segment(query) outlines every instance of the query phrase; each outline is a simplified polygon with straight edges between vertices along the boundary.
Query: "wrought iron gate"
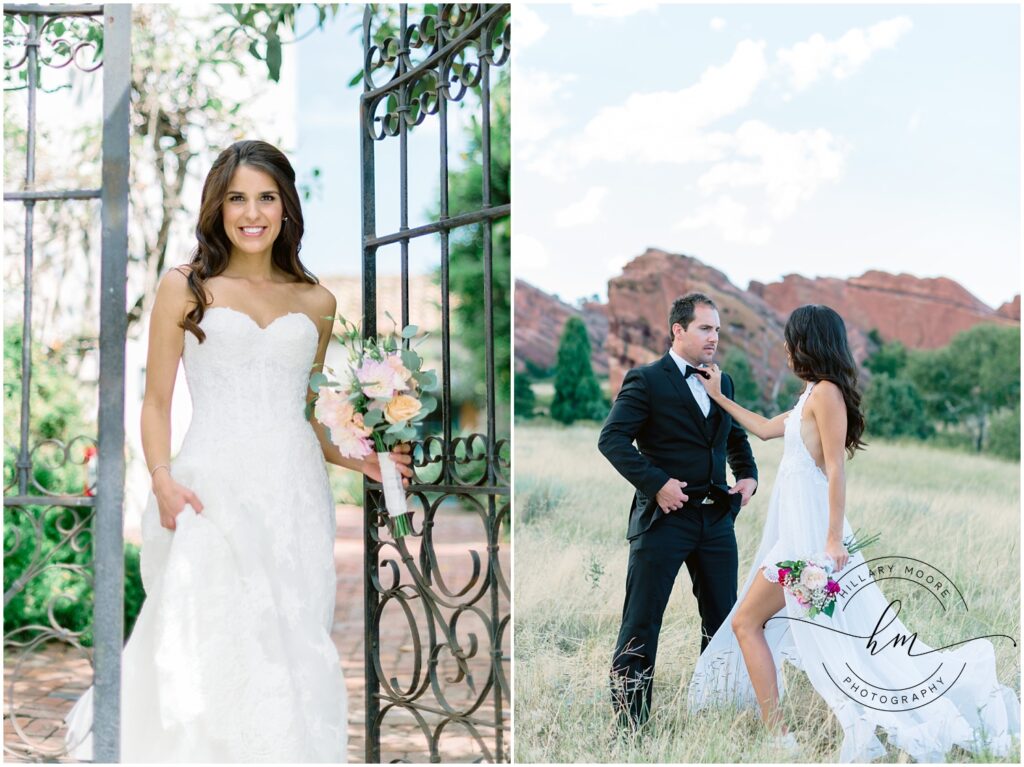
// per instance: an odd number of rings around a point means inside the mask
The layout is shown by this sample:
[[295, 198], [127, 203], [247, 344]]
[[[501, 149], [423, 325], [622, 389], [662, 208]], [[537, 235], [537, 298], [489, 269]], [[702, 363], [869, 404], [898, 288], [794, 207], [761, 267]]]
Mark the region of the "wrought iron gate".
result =
[[[123, 633], [123, 574], [122, 507], [124, 483], [124, 355], [127, 320], [125, 305], [128, 209], [130, 5], [5, 5], [5, 70], [16, 73], [25, 67], [24, 84], [27, 93], [26, 170], [20, 189], [4, 190], [4, 200], [24, 205], [23, 312], [21, 319], [20, 418], [17, 446], [5, 441], [5, 558], [22, 556], [27, 562], [17, 578], [5, 584], [4, 607], [40, 579], [59, 571], [69, 582], [90, 582], [96, 595], [92, 624], [95, 697], [94, 758], [98, 761], [117, 761], [119, 754], [120, 668]], [[98, 399], [98, 441], [83, 435], [52, 436], [30, 445], [33, 330], [33, 227], [37, 202], [72, 200], [101, 200], [101, 280]], [[103, 88], [102, 177], [100, 189], [36, 189], [37, 94], [41, 68], [70, 66], [89, 72], [102, 68]], [[45, 744], [40, 739], [61, 729], [46, 701], [23, 699], [22, 673], [40, 659], [40, 651], [62, 644], [88, 655], [82, 643], [85, 629], [73, 630], [61, 624], [56, 608], [63, 601], [76, 598], [64, 590], [51, 594], [47, 606], [49, 625], [25, 625], [4, 634], [4, 658], [7, 671], [5, 698], [5, 753], [22, 759], [53, 759], [65, 753], [61, 736]], [[53, 487], [43, 478], [55, 468], [82, 465], [81, 492], [71, 495], [67, 486]], [[76, 39], [63, 28], [73, 26], [69, 19], [102, 26], [102, 62], [94, 42]], [[87, 552], [92, 549], [91, 563], [63, 562], [61, 552]], [[97, 474], [94, 483], [84, 477], [89, 459], [96, 460]], [[50, 689], [48, 701], [68, 696], [65, 690]], [[92, 61], [82, 61], [91, 50]]]
[[[508, 670], [509, 586], [499, 557], [501, 540], [509, 524], [509, 440], [499, 437], [496, 420], [492, 277], [492, 223], [510, 215], [510, 204], [492, 205], [490, 71], [507, 63], [510, 53], [510, 5], [439, 4], [436, 11], [411, 24], [403, 3], [396, 28], [384, 35], [370, 5], [365, 9], [363, 26], [364, 90], [361, 98], [363, 331], [367, 338], [376, 334], [378, 249], [397, 244], [401, 251], [401, 326], [419, 321], [409, 315], [409, 244], [414, 238], [438, 235], [440, 248], [441, 436], [429, 436], [416, 446], [416, 477], [410, 487], [414, 534], [396, 541], [388, 534], [379, 484], [368, 483], [364, 511], [365, 588], [366, 760], [381, 762], [381, 730], [401, 721], [423, 733], [425, 751], [431, 761], [442, 761], [442, 740], [452, 730], [465, 730], [477, 760], [508, 761]], [[455, 436], [453, 430], [449, 272], [449, 238], [456, 229], [481, 226], [485, 336], [485, 356], [486, 433]], [[449, 214], [448, 108], [471, 92], [479, 92], [482, 157], [482, 204], [478, 210]], [[429, 118], [439, 120], [439, 215], [435, 221], [409, 228], [408, 179], [408, 141], [410, 130]], [[465, 550], [473, 571], [465, 583], [453, 587], [442, 575], [435, 539], [444, 532], [442, 512], [459, 503], [479, 516], [487, 551]], [[399, 197], [400, 225], [396, 232], [376, 233], [375, 145], [391, 139], [399, 141], [399, 179], [386, 198]], [[381, 629], [389, 609], [404, 619], [411, 656], [401, 674], [410, 677], [404, 683], [381, 655]], [[481, 627], [482, 638], [465, 627], [472, 622]]]

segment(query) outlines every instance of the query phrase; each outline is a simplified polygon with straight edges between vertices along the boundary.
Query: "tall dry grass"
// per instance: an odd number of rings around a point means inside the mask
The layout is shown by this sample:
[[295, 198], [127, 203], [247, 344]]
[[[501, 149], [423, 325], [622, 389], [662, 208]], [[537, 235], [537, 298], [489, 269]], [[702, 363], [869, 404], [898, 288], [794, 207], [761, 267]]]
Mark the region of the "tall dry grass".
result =
[[[719, 710], [692, 717], [685, 712], [687, 684], [699, 652], [698, 617], [686, 570], [682, 567], [665, 615], [655, 679], [654, 706], [650, 730], [637, 739], [617, 735], [606, 676], [621, 617], [628, 549], [625, 533], [632, 490], [596, 450], [598, 427], [517, 424], [515, 464], [515, 758], [517, 762], [760, 762], [791, 761], [772, 746], [752, 711]], [[985, 457], [915, 445], [874, 443], [848, 464], [848, 516], [854, 528], [883, 534], [870, 556], [895, 554], [920, 558], [942, 569], [961, 589], [970, 611], [942, 613], [934, 600], [916, 599], [909, 593], [901, 618], [933, 647], [968, 636], [997, 633], [1020, 637], [1019, 465]], [[836, 761], [841, 740], [840, 726], [801, 673], [787, 666], [786, 720], [800, 733], [801, 761]], [[782, 443], [752, 439], [763, 485], [736, 521], [741, 582], [756, 551]], [[995, 641], [1000, 681], [1020, 691], [1020, 652], [1008, 641]], [[993, 761], [987, 754], [973, 756], [958, 751], [948, 756], [953, 761]], [[887, 761], [907, 761], [906, 755], [892, 750]]]

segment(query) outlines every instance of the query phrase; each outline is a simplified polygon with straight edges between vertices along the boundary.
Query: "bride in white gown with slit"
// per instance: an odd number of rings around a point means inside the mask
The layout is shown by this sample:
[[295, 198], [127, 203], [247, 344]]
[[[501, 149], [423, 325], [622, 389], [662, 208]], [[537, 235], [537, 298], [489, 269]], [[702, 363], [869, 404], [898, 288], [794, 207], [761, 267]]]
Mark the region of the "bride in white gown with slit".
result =
[[[916, 638], [909, 654], [906, 647], [886, 646], [898, 634], [908, 638], [912, 632], [891, 612], [860, 551], [849, 557], [844, 544], [853, 533], [845, 515], [844, 451], [858, 448], [863, 427], [855, 385], [856, 374], [841, 317], [826, 306], [805, 306], [794, 311], [786, 327], [786, 342], [792, 368], [808, 384], [792, 411], [769, 420], [746, 410], [721, 395], [719, 369], [715, 366], [705, 384], [712, 398], [749, 431], [764, 439], [783, 436], [785, 446], [770, 499], [761, 543], [736, 605], [700, 656], [688, 689], [691, 712], [717, 704], [760, 707], [762, 720], [776, 736], [776, 744], [797, 756], [798, 739], [786, 730], [778, 704], [783, 692], [782, 660], [787, 660], [803, 670], [843, 727], [840, 761], [869, 761], [886, 753], [875, 731], [884, 728], [889, 742], [919, 761], [943, 761], [954, 744], [974, 753], [987, 747], [988, 753], [1006, 757], [1019, 739], [1019, 702], [1014, 692], [997, 681], [993, 645], [983, 638], [935, 652]], [[838, 599], [834, 615], [806, 619], [806, 609], [778, 583], [778, 562], [807, 559], [824, 552], [838, 565], [835, 579], [857, 598]], [[887, 618], [875, 634], [874, 653], [867, 641], [885, 613]]]
[[[291, 165], [280, 151], [265, 142], [241, 141], [221, 153], [206, 179], [197, 233], [200, 244], [188, 268], [170, 271], [161, 281], [153, 311], [142, 426], [144, 447], [154, 489], [142, 519], [142, 576], [147, 597], [123, 654], [121, 760], [131, 762], [345, 762], [347, 754], [347, 698], [338, 655], [331, 637], [336, 587], [334, 564], [335, 515], [324, 459], [380, 479], [374, 455], [366, 462], [343, 459], [319, 426], [304, 416], [311, 370], [323, 362], [335, 311], [334, 296], [317, 284], [297, 259], [303, 223]], [[171, 461], [169, 404], [179, 358], [183, 361], [194, 411], [180, 453]], [[66, 741], [73, 757], [91, 759], [92, 688], [69, 713]], [[394, 455], [405, 475], [409, 456]]]

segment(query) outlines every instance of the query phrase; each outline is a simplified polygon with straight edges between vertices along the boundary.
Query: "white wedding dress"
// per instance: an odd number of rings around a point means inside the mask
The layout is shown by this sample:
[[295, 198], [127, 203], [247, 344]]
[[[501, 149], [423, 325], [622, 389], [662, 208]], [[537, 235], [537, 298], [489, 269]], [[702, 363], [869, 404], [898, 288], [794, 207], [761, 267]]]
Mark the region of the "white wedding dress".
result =
[[[857, 552], [837, 578], [842, 586], [844, 579], [857, 598], [838, 599], [833, 618], [821, 614], [809, 622], [798, 602], [787, 593], [785, 607], [766, 625], [765, 636], [775, 661], [780, 697], [784, 695], [782, 660], [789, 661], [806, 673], [814, 687], [834, 713], [844, 732], [839, 760], [865, 762], [884, 755], [885, 750], [876, 735], [876, 726], [885, 729], [889, 741], [919, 761], [942, 762], [954, 744], [975, 752], [984, 739], [991, 754], [1006, 756], [1019, 736], [1019, 703], [1015, 694], [996, 680], [994, 649], [984, 638], [934, 653], [918, 639], [913, 646], [914, 658], [903, 648], [890, 647], [872, 655], [865, 639], [849, 637], [832, 629], [866, 638], [873, 632], [889, 602], [867, 570], [863, 554]], [[755, 577], [777, 581], [778, 561], [805, 559], [824, 550], [829, 514], [827, 480], [810, 455], [800, 434], [801, 411], [814, 384], [809, 384], [786, 421], [783, 454], [769, 503], [762, 540], [736, 605], [700, 656], [689, 687], [690, 712], [717, 704], [756, 707], [757, 703], [741, 651], [731, 627], [732, 618]], [[898, 618], [877, 634], [877, 649], [898, 633], [907, 637], [911, 633]], [[844, 539], [852, 533], [848, 520], [844, 521]]]
[[[204, 507], [200, 515], [187, 506], [178, 519], [175, 533], [162, 527], [152, 494], [142, 519], [142, 576], [147, 598], [123, 652], [121, 757], [124, 762], [345, 762], [347, 751], [347, 697], [337, 652], [330, 635], [335, 602], [334, 506], [320, 445], [304, 414], [306, 390], [319, 338], [314, 322], [304, 313], [288, 313], [262, 329], [248, 315], [226, 307], [211, 307], [200, 323], [207, 336], [202, 344], [186, 331], [182, 359], [193, 404], [192, 422], [171, 471], [176, 480], [194, 491]], [[91, 759], [92, 688], [69, 713], [67, 741], [72, 758]]]

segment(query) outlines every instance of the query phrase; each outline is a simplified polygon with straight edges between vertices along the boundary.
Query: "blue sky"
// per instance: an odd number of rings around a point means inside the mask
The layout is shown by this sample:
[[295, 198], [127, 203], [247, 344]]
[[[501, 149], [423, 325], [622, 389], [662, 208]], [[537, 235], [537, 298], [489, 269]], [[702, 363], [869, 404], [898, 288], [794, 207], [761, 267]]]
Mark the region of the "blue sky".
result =
[[570, 301], [593, 294], [605, 297], [608, 279], [648, 246], [693, 255], [725, 272], [741, 288], [751, 280], [774, 281], [789, 273], [846, 277], [872, 269], [954, 278], [993, 307], [1013, 297], [1020, 284], [1019, 10], [1016, 6], [916, 5], [817, 6], [656, 5], [640, 2], [610, 10], [588, 4], [515, 6], [513, 153], [514, 218], [513, 259], [515, 275]]
[[[359, 274], [361, 225], [359, 106], [360, 87], [349, 88], [346, 84], [362, 66], [361, 33], [349, 30], [362, 17], [360, 8], [343, 7], [336, 18], [328, 21], [325, 30], [315, 32], [295, 45], [297, 115], [296, 119], [297, 149], [290, 155], [300, 181], [309, 181], [313, 167], [321, 170], [319, 193], [303, 205], [306, 231], [302, 248], [303, 262], [318, 276]], [[429, 117], [409, 133], [409, 226], [427, 223], [426, 211], [436, 204], [439, 181], [439, 134], [437, 117]], [[399, 222], [398, 137], [376, 143], [377, 233], [382, 234], [397, 230]], [[478, 103], [467, 95], [465, 108], [449, 108], [449, 167], [461, 167], [460, 150], [465, 144], [462, 125], [472, 111], [479, 111]], [[410, 272], [426, 273], [438, 266], [439, 250], [436, 236], [414, 239], [410, 246]], [[399, 272], [398, 246], [379, 250], [378, 271], [382, 274]], [[315, 13], [307, 7], [300, 16], [299, 31], [307, 30], [315, 21]], [[410, 13], [410, 24], [419, 17]]]

